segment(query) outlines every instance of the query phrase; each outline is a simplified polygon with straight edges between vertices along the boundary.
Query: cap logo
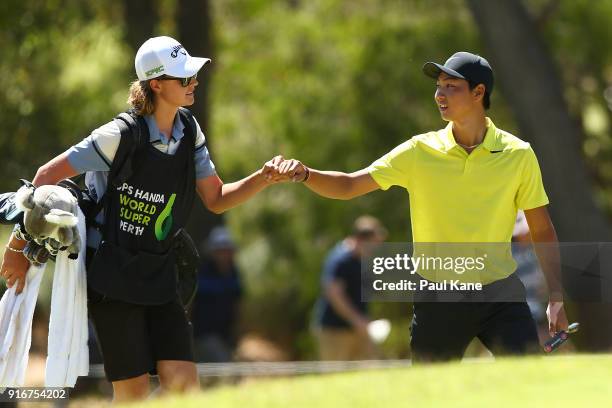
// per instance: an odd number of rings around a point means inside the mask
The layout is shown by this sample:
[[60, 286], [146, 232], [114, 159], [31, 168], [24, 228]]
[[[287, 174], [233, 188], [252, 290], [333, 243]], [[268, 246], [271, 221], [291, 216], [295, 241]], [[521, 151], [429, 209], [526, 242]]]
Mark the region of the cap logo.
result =
[[186, 55], [186, 51], [181, 51], [182, 48], [183, 50], [183, 46], [179, 44], [179, 45], [172, 47], [173, 52], [172, 50], [171, 56], [172, 58], [176, 58], [178, 55], [179, 50], [182, 53], [180, 54]]
[[154, 74], [160, 73], [160, 72], [164, 71], [164, 66], [162, 65], [159, 66], [154, 68], [150, 70], [145, 72], [145, 75], [148, 77]]

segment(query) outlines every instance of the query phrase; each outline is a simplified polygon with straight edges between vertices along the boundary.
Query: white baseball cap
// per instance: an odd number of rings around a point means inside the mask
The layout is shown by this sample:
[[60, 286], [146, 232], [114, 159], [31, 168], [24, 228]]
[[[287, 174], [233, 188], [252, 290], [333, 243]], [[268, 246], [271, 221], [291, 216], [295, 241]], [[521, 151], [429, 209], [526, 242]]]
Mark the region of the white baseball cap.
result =
[[136, 53], [135, 62], [135, 68], [138, 79], [142, 81], [152, 79], [164, 75], [180, 78], [185, 78], [192, 77], [201, 69], [203, 65], [211, 61], [207, 58], [191, 57], [179, 42], [172, 38], [167, 36], [151, 38], [144, 42]]

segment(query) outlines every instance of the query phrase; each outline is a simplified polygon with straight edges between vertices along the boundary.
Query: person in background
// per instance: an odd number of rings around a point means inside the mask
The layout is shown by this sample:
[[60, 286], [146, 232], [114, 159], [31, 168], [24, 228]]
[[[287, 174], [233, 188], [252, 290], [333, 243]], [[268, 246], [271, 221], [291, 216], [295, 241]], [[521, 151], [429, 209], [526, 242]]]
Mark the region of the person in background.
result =
[[361, 257], [370, 245], [378, 244], [383, 242], [387, 234], [386, 230], [376, 218], [369, 216], [361, 216], [354, 222], [352, 234], [336, 245], [330, 252], [324, 264], [321, 281], [322, 293], [316, 305], [315, 314], [314, 330], [318, 341], [320, 360], [364, 360], [376, 358], [376, 349], [368, 334], [368, 326], [370, 322], [367, 303], [361, 301]]
[[231, 361], [236, 344], [236, 326], [238, 321], [240, 302], [242, 295], [242, 285], [239, 271], [235, 262], [236, 247], [226, 227], [219, 226], [212, 230], [206, 243], [205, 248], [208, 256], [203, 260], [198, 272], [198, 289], [194, 303], [192, 321], [194, 326], [195, 348], [196, 361], [207, 362], [224, 362]]
[[512, 253], [517, 265], [516, 272], [526, 289], [526, 300], [538, 329], [538, 334], [541, 340], [545, 341], [547, 329], [546, 320], [546, 311], [542, 302], [546, 297], [546, 284], [540, 269], [537, 257], [533, 247], [528, 223], [523, 211], [519, 209], [517, 216], [512, 237]]

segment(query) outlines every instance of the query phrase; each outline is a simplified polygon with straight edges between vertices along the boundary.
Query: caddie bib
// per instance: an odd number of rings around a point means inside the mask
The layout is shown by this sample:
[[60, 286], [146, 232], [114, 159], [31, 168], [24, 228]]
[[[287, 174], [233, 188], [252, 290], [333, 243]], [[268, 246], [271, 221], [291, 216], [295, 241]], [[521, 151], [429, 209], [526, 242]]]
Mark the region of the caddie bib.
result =
[[108, 202], [104, 205], [105, 219], [102, 229], [102, 241], [88, 269], [88, 285], [93, 289], [110, 298], [138, 304], [161, 304], [176, 299], [177, 293], [176, 257], [173, 247], [173, 236], [186, 222], [192, 207], [195, 194], [194, 136], [189, 124], [185, 122], [184, 135], [175, 154], [171, 155], [161, 152], [148, 142], [148, 129], [145, 143], [135, 151], [133, 158], [133, 173], [119, 186], [108, 185]]

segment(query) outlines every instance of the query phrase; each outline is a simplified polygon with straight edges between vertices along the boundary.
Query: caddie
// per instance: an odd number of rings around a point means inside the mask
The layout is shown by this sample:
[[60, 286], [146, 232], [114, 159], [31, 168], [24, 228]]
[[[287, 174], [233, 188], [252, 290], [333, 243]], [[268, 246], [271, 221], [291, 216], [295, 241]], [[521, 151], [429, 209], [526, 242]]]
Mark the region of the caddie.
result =
[[[33, 181], [34, 185], [54, 184], [63, 179], [86, 173], [85, 181], [89, 191], [102, 210], [96, 217], [98, 227], [88, 230], [88, 307], [102, 352], [107, 379], [112, 382], [115, 402], [146, 398], [149, 391], [149, 374], [157, 374], [163, 391], [184, 391], [198, 387], [198, 377], [193, 354], [192, 327], [178, 298], [175, 268], [176, 254], [170, 239], [186, 224], [196, 193], [209, 210], [220, 213], [244, 202], [277, 180], [266, 176], [280, 159], [272, 159], [246, 178], [233, 183], [224, 184], [217, 174], [206, 147], [204, 134], [192, 114], [182, 107], [193, 105], [198, 72], [210, 59], [190, 56], [186, 49], [173, 38], [163, 36], [149, 39], [142, 44], [135, 57], [136, 80], [131, 85], [129, 92], [130, 115], [136, 125], [132, 136], [145, 135], [144, 144], [132, 143], [130, 174], [121, 184], [109, 185], [108, 178], [120, 146], [125, 140], [121, 135], [121, 120], [112, 120], [96, 129], [82, 141], [39, 168]], [[2, 272], [11, 284], [22, 285], [29, 262], [18, 252], [26, 244], [13, 235], [3, 260]]]

